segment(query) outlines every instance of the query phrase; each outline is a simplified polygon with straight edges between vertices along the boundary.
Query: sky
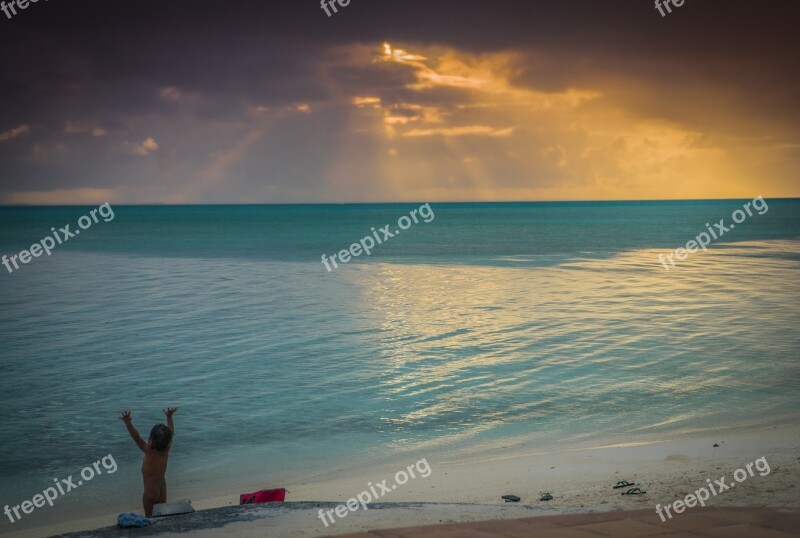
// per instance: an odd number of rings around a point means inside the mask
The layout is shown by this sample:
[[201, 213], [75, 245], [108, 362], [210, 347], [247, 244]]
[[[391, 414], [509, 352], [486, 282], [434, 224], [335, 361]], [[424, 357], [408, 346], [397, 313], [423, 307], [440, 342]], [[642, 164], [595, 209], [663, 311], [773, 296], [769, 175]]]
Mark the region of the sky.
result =
[[41, 0], [0, 19], [0, 204], [135, 204], [497, 201], [746, 198], [800, 196], [800, 5], [794, 0], [687, 0], [663, 17], [650, 0], [352, 0], [328, 16], [317, 0], [168, 0]]

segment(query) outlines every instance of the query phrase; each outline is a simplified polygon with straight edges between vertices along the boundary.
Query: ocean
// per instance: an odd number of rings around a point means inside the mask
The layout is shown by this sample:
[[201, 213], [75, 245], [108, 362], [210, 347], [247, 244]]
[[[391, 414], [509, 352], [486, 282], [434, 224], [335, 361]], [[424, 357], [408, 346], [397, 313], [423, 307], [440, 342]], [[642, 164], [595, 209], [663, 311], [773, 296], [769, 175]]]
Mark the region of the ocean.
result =
[[[211, 491], [231, 492], [284, 486], [325, 471], [483, 451], [520, 443], [542, 448], [643, 442], [792, 420], [800, 413], [800, 199], [767, 200], [768, 212], [749, 216], [712, 243], [666, 270], [659, 259], [743, 207], [748, 200], [708, 201], [430, 204], [432, 220], [415, 224], [329, 272], [321, 261], [389, 224], [393, 234], [399, 220], [421, 204], [205, 206], [113, 206], [114, 220], [100, 222], [11, 273], [0, 265], [0, 469], [0, 506], [16, 505], [111, 453], [119, 470], [95, 478], [13, 524], [1, 514], [0, 532], [118, 511], [141, 511], [141, 456], [117, 416], [127, 408], [144, 438], [167, 406], [179, 406], [168, 480], [171, 499]], [[0, 207], [0, 253], [13, 256], [66, 224], [75, 224], [91, 207]]]

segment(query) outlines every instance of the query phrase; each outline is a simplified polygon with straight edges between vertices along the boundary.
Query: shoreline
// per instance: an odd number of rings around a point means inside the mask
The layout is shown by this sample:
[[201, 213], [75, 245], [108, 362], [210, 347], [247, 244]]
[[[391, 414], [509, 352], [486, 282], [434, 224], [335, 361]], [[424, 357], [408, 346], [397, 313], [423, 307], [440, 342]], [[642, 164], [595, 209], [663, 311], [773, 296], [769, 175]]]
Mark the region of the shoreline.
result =
[[[758, 472], [734, 488], [709, 499], [707, 506], [751, 506], [796, 507], [800, 504], [796, 486], [800, 478], [800, 426], [785, 424], [768, 428], [740, 430], [736, 433], [690, 436], [685, 438], [653, 442], [532, 452], [522, 445], [448, 458], [438, 455], [427, 457], [431, 472], [427, 478], [420, 476], [387, 493], [374, 503], [385, 507], [380, 510], [355, 511], [326, 528], [311, 510], [288, 510], [288, 516], [270, 519], [271, 524], [292, 536], [314, 536], [362, 531], [372, 528], [438, 523], [526, 517], [543, 513], [554, 514], [622, 510], [651, 509], [656, 520], [655, 505], [672, 503], [706, 484], [706, 479], [731, 478], [734, 471], [759, 458], [766, 457], [770, 472], [762, 477]], [[337, 471], [310, 481], [287, 485], [287, 506], [343, 503], [383, 479], [393, 480], [396, 473], [414, 462], [410, 456], [393, 464], [383, 464], [354, 473], [350, 470]], [[116, 523], [116, 513], [50, 526], [37, 527], [8, 535], [29, 538], [107, 527]], [[238, 504], [238, 497], [208, 492], [210, 496], [193, 501], [197, 510], [224, 509]], [[623, 478], [646, 490], [646, 495], [634, 497], [622, 495], [610, 486]], [[262, 522], [237, 522], [231, 536], [248, 536], [253, 525], [263, 529]], [[499, 496], [511, 493], [522, 498], [520, 503], [504, 503]], [[539, 491], [550, 491], [554, 497], [551, 502], [539, 502]], [[400, 506], [409, 503], [440, 508], [411, 509]]]

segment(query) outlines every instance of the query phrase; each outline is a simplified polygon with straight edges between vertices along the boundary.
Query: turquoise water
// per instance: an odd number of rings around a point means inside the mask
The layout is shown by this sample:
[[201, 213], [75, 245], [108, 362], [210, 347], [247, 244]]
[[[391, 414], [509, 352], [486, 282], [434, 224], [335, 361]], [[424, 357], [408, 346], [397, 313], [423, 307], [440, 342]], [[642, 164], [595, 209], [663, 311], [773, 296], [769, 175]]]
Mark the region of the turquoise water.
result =
[[[668, 272], [658, 263], [658, 254], [675, 249], [743, 205], [743, 201], [489, 204], [431, 204], [436, 219], [414, 225], [355, 261], [327, 273], [319, 256], [336, 252], [420, 206], [416, 204], [325, 206], [280, 206], [114, 207], [115, 219], [100, 223], [11, 274], [0, 266], [0, 365], [1, 505], [19, 503], [111, 452], [120, 470], [98, 478], [12, 525], [6, 518], [1, 533], [32, 525], [140, 506], [140, 455], [116, 417], [122, 408], [133, 409], [134, 423], [145, 436], [166, 405], [180, 406], [169, 476], [171, 495], [202, 490], [242, 490], [295, 483], [314, 472], [526, 442], [542, 446], [646, 441], [727, 426], [768, 424], [800, 413], [800, 200], [768, 200], [769, 212], [749, 217], [704, 252], [695, 253]], [[10, 256], [91, 209], [89, 208], [0, 208], [0, 251]]]

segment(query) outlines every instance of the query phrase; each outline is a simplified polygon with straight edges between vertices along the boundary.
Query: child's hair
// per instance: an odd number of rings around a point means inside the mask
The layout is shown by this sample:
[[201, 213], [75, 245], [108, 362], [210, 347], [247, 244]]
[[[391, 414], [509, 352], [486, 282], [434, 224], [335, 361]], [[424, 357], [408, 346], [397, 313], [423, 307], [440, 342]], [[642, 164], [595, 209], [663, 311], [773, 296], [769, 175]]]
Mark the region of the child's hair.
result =
[[165, 424], [157, 424], [152, 429], [150, 435], [150, 439], [153, 448], [159, 451], [163, 451], [169, 447], [173, 433]]

